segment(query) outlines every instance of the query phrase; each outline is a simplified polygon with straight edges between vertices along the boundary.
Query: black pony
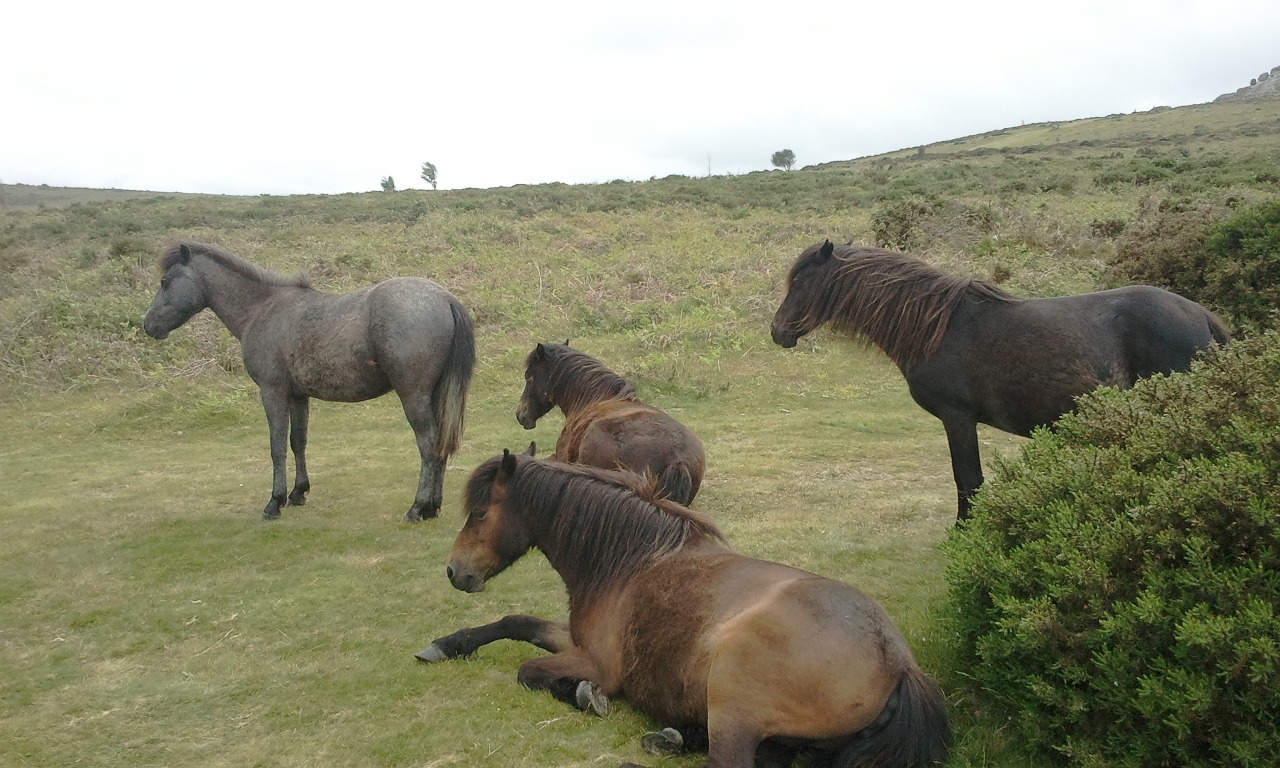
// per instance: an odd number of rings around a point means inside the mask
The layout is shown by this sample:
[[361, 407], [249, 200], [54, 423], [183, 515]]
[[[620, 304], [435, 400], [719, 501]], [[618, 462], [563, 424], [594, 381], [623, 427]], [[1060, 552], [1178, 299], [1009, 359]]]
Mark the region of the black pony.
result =
[[976, 428], [979, 422], [1025, 437], [1037, 427], [1051, 424], [1072, 408], [1076, 397], [1102, 386], [1129, 388], [1139, 378], [1187, 370], [1199, 352], [1230, 340], [1229, 331], [1215, 315], [1193, 301], [1152, 286], [1133, 286], [1075, 296], [1022, 300], [982, 281], [949, 275], [915, 257], [875, 248], [834, 245], [828, 241], [806, 248], [789, 271], [785, 295], [771, 326], [773, 342], [790, 349], [800, 337], [825, 324], [878, 346], [899, 366], [918, 405], [944, 422], [958, 494], [958, 517], [967, 518], [971, 498], [983, 481]]

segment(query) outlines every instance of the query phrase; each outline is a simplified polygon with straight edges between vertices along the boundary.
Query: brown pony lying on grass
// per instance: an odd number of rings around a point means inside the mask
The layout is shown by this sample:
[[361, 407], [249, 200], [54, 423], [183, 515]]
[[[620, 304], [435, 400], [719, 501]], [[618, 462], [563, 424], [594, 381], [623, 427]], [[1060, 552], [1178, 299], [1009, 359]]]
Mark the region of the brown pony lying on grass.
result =
[[465, 488], [466, 522], [450, 552], [447, 573], [455, 588], [474, 593], [533, 547], [541, 550], [566, 583], [571, 615], [567, 626], [530, 616], [509, 616], [489, 625], [461, 630], [436, 640], [416, 657], [430, 662], [468, 655], [495, 639], [522, 639], [552, 653], [521, 664], [517, 681], [579, 708], [604, 714], [610, 697], [620, 696], [670, 729], [646, 736], [645, 745], [679, 747], [683, 735], [703, 734], [711, 767], [751, 768], [759, 757], [773, 765], [789, 766], [801, 751], [817, 753], [817, 763], [838, 766], [929, 766], [945, 761], [951, 739], [942, 696], [919, 668], [903, 636], [880, 605], [851, 585], [734, 552], [708, 517], [656, 495], [652, 478], [503, 453], [477, 467]]
[[524, 389], [516, 413], [518, 422], [527, 429], [533, 429], [539, 418], [558, 405], [566, 418], [552, 458], [560, 461], [586, 464], [607, 469], [628, 469], [642, 474], [648, 472], [657, 478], [659, 492], [680, 504], [689, 505], [699, 490], [705, 467], [704, 446], [691, 430], [662, 410], [639, 401], [633, 386], [598, 360], [565, 344], [539, 343], [527, 357]]

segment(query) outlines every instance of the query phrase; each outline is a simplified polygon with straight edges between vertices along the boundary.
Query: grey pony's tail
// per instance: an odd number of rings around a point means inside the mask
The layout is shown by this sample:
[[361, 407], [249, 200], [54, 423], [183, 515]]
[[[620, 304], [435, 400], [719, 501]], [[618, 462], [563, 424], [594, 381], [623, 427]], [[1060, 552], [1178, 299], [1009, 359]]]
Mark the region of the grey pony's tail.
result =
[[433, 403], [439, 428], [435, 451], [437, 457], [444, 459], [456, 452], [460, 445], [463, 431], [467, 397], [476, 359], [473, 321], [467, 311], [455, 298], [450, 297], [450, 307], [453, 318], [454, 334], [444, 368], [433, 393]]
[[903, 672], [885, 710], [875, 723], [862, 731], [835, 756], [834, 765], [843, 768], [874, 766], [878, 768], [930, 768], [944, 765], [951, 747], [952, 735], [947, 719], [944, 699], [936, 684], [916, 667]]

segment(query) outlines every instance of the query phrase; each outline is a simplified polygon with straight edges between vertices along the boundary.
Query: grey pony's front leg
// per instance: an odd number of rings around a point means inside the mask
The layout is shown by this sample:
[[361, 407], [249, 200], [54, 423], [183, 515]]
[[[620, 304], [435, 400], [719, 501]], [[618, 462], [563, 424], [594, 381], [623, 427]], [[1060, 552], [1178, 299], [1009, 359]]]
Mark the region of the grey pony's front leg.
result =
[[949, 416], [942, 418], [947, 438], [952, 463], [953, 475], [957, 489], [958, 511], [957, 520], [968, 520], [972, 498], [983, 483], [983, 476], [978, 442], [976, 421], [966, 416]]
[[290, 419], [289, 440], [295, 461], [295, 484], [288, 497], [288, 504], [298, 506], [305, 504], [306, 494], [311, 490], [305, 459], [309, 420], [309, 397], [303, 396], [290, 399]]
[[289, 401], [284, 393], [271, 391], [265, 388], [259, 391], [268, 423], [270, 452], [273, 468], [273, 478], [272, 495], [262, 514], [263, 519], [268, 520], [280, 518], [281, 508], [287, 503], [286, 490], [286, 467], [289, 431]]

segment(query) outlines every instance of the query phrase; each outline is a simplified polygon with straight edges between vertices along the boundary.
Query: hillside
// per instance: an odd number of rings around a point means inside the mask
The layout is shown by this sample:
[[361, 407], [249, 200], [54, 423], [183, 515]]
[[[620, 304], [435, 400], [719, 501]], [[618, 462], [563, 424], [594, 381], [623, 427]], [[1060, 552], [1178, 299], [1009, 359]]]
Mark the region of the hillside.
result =
[[[1280, 198], [1280, 99], [1210, 104], [1015, 128], [800, 170], [644, 182], [288, 197], [168, 195], [24, 188], [23, 206], [0, 210], [0, 524], [0, 648], [0, 764], [66, 765], [92, 755], [95, 765], [593, 766], [646, 759], [636, 741], [652, 723], [622, 702], [606, 719], [589, 718], [514, 683], [517, 664], [542, 652], [502, 643], [468, 660], [426, 666], [411, 657], [434, 637], [514, 611], [563, 617], [564, 588], [535, 552], [478, 595], [452, 590], [441, 567], [458, 528], [461, 486], [470, 469], [506, 447], [552, 446], [564, 420], [555, 411], [528, 432], [513, 418], [527, 354], [535, 342], [567, 339], [636, 384], [640, 396], [689, 423], [707, 446], [708, 474], [697, 502], [741, 551], [853, 582], [885, 604], [925, 668], [950, 692], [961, 677], [936, 614], [945, 591], [942, 543], [955, 523], [955, 498], [946, 443], [938, 422], [912, 403], [899, 371], [881, 354], [822, 331], [783, 351], [767, 333], [787, 268], [804, 247], [823, 239], [894, 243], [954, 272], [985, 277], [1020, 295], [1052, 295], [1105, 288], [1117, 236], [1152, 213], [1203, 204], [1219, 211]], [[285, 275], [304, 270], [317, 288], [338, 292], [398, 275], [427, 275], [453, 290], [475, 318], [478, 352], [463, 447], [450, 463], [440, 520], [402, 524], [419, 469], [411, 434], [394, 397], [356, 404], [313, 403], [309, 458], [313, 489], [306, 503], [268, 525], [258, 519], [271, 482], [264, 414], [233, 337], [206, 312], [161, 342], [144, 335], [140, 321], [156, 287], [155, 251], [175, 236], [211, 242]], [[951, 695], [957, 742], [953, 766], [1000, 768], [1056, 765], [1024, 751], [979, 699]], [[979, 435], [985, 460], [1016, 457], [1022, 440], [987, 429]], [[702, 765], [694, 756], [657, 760], [661, 768]]]

